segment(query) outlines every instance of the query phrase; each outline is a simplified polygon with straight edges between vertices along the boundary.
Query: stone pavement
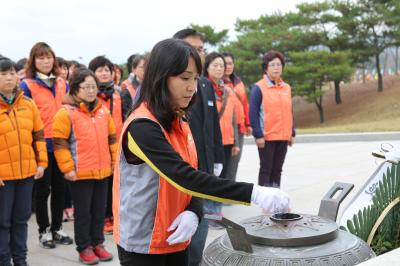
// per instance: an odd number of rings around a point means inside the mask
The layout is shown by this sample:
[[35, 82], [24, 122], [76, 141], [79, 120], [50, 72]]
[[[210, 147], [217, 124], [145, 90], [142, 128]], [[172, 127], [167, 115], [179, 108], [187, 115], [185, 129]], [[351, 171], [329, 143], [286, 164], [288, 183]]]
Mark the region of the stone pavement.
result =
[[[372, 150], [376, 149], [379, 145], [379, 141], [359, 141], [355, 142], [317, 143], [298, 143], [289, 149], [282, 175], [282, 188], [290, 195], [292, 211], [299, 213], [317, 214], [321, 199], [333, 184], [337, 181], [352, 183], [356, 186], [342, 204], [342, 207], [346, 205], [352, 197], [378, 166], [378, 162], [370, 155]], [[34, 215], [29, 222], [28, 259], [30, 266], [79, 265], [77, 253], [74, 246], [60, 246], [52, 250], [46, 250], [39, 247], [37, 229]], [[245, 145], [238, 173], [238, 180], [257, 183], [258, 167], [258, 153], [255, 145]], [[225, 217], [234, 221], [239, 221], [248, 217], [257, 215], [261, 213], [260, 209], [255, 206], [248, 207], [235, 205], [235, 206], [224, 207], [223, 212]], [[114, 261], [99, 263], [106, 266], [118, 265], [117, 252], [111, 236], [107, 236], [105, 245], [115, 256]], [[210, 230], [207, 243], [224, 233], [224, 230]], [[64, 223], [64, 230], [73, 237], [73, 222]]]

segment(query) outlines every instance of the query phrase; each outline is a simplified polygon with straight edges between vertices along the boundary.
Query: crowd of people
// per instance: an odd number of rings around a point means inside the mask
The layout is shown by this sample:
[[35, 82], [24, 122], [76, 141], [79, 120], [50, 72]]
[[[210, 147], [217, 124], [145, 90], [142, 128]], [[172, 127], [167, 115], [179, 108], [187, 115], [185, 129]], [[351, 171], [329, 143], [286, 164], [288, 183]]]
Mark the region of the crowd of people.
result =
[[[87, 66], [58, 57], [48, 44], [40, 42], [33, 46], [27, 59], [21, 59], [16, 63], [3, 55], [0, 59], [0, 266], [27, 266], [27, 223], [33, 210], [37, 221], [39, 246], [52, 250], [59, 245], [71, 245], [75, 243], [79, 261], [89, 265], [113, 259], [113, 255], [104, 246], [105, 234], [113, 234], [121, 265], [199, 265], [209, 228], [217, 228], [202, 217], [204, 213], [222, 216], [222, 204], [257, 204], [267, 212], [289, 211], [289, 197], [280, 188], [281, 173], [288, 146], [295, 143], [290, 86], [280, 78], [286, 61], [279, 51], [269, 50], [262, 59], [262, 79], [251, 86], [249, 102], [246, 88], [235, 71], [234, 55], [230, 52], [205, 54], [203, 34], [192, 29], [182, 29], [171, 38], [158, 42], [148, 56], [137, 54], [129, 56], [126, 64], [129, 74], [126, 80], [122, 80], [124, 70], [104, 56], [98, 56], [92, 59]], [[244, 136], [253, 134], [259, 152], [260, 162], [258, 185], [235, 181], [243, 148]], [[63, 218], [74, 222], [74, 237], [70, 236], [62, 229]]]

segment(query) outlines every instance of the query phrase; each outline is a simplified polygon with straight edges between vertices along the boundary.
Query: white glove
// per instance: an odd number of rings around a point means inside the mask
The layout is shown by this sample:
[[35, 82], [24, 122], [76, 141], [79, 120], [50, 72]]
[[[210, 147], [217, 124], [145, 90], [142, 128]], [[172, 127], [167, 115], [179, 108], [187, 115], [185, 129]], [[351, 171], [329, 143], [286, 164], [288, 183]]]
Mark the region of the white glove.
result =
[[214, 163], [214, 172], [213, 170], [214, 175], [219, 177], [223, 169], [223, 164], [221, 163]]
[[169, 232], [174, 230], [177, 229], [174, 233], [170, 235], [166, 241], [171, 245], [178, 243], [186, 242], [186, 241], [190, 240], [196, 231], [199, 223], [199, 220], [197, 216], [194, 212], [190, 211], [184, 211], [177, 216], [170, 226], [167, 231]]
[[269, 213], [285, 212], [289, 212], [289, 206], [290, 200], [288, 195], [284, 192], [278, 188], [258, 186], [259, 185], [254, 185], [251, 197], [251, 201], [258, 205], [262, 208]]

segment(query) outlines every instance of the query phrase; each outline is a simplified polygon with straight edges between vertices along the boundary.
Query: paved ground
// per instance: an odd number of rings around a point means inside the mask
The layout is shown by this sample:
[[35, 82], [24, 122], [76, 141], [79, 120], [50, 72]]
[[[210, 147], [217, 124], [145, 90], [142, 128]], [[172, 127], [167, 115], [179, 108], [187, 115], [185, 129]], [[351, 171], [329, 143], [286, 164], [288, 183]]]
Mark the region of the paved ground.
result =
[[[282, 188], [291, 196], [293, 212], [317, 214], [321, 198], [336, 181], [348, 182], [355, 184], [355, 188], [344, 202], [344, 206], [376, 168], [378, 164], [370, 154], [381, 142], [359, 142], [317, 143], [300, 143], [289, 149], [283, 171]], [[75, 265], [79, 265], [77, 253], [74, 246], [59, 246], [53, 250], [44, 250], [38, 246], [38, 238], [34, 215], [29, 223], [29, 251], [28, 260], [31, 266]], [[258, 171], [258, 154], [254, 145], [245, 145], [243, 155], [238, 174], [238, 180], [257, 183]], [[250, 207], [240, 206], [224, 207], [224, 215], [231, 220], [238, 221], [248, 217], [260, 214], [260, 209], [255, 206]], [[116, 256], [113, 262], [100, 263], [104, 265], [119, 265], [115, 246], [111, 237], [107, 236], [105, 245]], [[224, 232], [224, 230], [217, 231], [210, 230], [208, 239], [208, 243]], [[73, 223], [64, 223], [64, 230], [73, 236]]]

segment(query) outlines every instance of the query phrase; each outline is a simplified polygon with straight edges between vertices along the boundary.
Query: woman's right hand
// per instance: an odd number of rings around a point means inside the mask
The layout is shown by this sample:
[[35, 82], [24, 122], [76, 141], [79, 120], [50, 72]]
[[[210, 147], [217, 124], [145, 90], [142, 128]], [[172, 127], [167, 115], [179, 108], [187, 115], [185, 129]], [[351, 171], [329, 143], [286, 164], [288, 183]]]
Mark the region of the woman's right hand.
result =
[[4, 182], [0, 179], [0, 187], [5, 186]]
[[255, 141], [256, 144], [259, 149], [260, 149], [264, 148], [265, 144], [265, 142], [264, 138], [257, 138]]
[[69, 172], [65, 174], [64, 173], [64, 178], [68, 180], [73, 182], [77, 180], [76, 172], [73, 170]]
[[251, 201], [258, 205], [268, 213], [287, 212], [290, 210], [290, 199], [288, 195], [284, 192], [278, 188], [258, 186], [259, 185], [254, 185], [251, 197]]

